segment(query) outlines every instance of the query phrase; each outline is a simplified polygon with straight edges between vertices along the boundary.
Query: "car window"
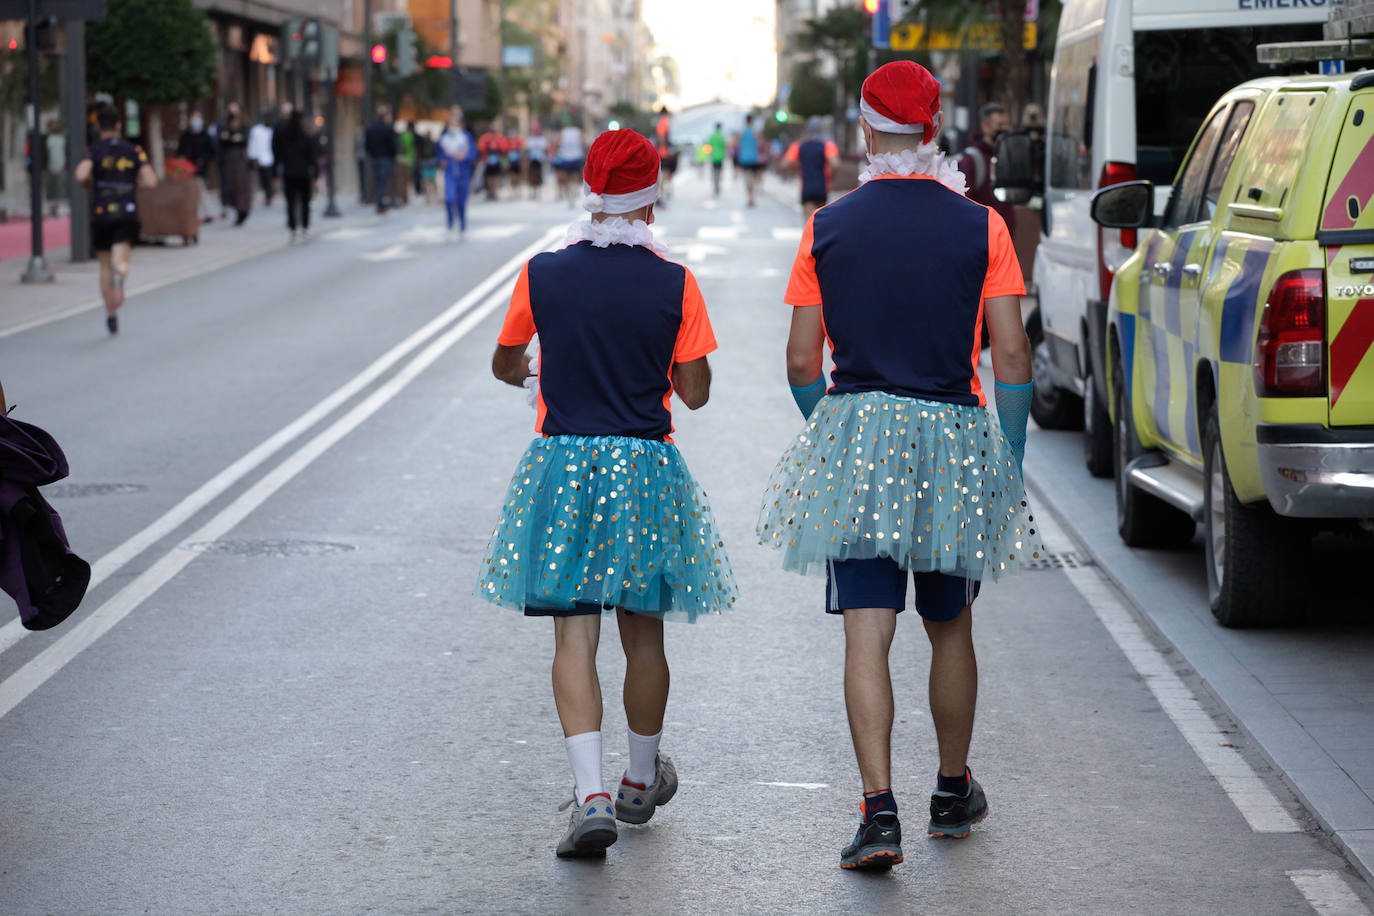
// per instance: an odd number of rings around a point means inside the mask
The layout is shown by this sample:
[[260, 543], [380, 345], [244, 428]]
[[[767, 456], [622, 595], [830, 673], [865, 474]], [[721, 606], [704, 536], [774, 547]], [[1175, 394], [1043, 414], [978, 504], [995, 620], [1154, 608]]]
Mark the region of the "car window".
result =
[[1198, 216], [1202, 219], [1211, 219], [1216, 212], [1221, 190], [1254, 110], [1254, 102], [1247, 100], [1241, 100], [1234, 105], [1221, 138], [1203, 197], [1203, 210]]
[[1096, 84], [1096, 59], [1100, 44], [1100, 35], [1060, 48], [1056, 53], [1052, 106], [1053, 133], [1050, 139], [1050, 185], [1057, 188], [1074, 189], [1089, 189], [1095, 187], [1095, 177], [1092, 173], [1092, 113]]
[[1202, 130], [1178, 178], [1165, 219], [1166, 226], [1171, 227], [1183, 225], [1197, 221], [1210, 167], [1220, 134], [1229, 109], [1222, 109], [1212, 116]]
[[1235, 202], [1274, 208], [1282, 208], [1297, 177], [1312, 136], [1313, 127], [1318, 123], [1325, 98], [1324, 91], [1284, 92], [1275, 93], [1255, 121], [1258, 143], [1253, 154], [1237, 165], [1239, 179]]

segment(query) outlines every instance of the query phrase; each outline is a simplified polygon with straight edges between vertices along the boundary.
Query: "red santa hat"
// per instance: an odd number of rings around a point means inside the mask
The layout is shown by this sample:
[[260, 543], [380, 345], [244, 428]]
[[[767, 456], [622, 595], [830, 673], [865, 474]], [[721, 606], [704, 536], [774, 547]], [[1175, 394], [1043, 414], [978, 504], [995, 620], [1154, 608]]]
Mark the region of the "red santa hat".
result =
[[903, 60], [884, 64], [867, 77], [862, 88], [860, 111], [866, 121], [876, 131], [894, 134], [921, 134], [927, 143], [931, 140], [940, 118], [940, 84], [926, 68], [912, 61]]
[[592, 213], [624, 214], [656, 202], [658, 198], [660, 158], [652, 142], [634, 130], [620, 129], [602, 133], [593, 143], [587, 155], [583, 171], [584, 185], [583, 207]]

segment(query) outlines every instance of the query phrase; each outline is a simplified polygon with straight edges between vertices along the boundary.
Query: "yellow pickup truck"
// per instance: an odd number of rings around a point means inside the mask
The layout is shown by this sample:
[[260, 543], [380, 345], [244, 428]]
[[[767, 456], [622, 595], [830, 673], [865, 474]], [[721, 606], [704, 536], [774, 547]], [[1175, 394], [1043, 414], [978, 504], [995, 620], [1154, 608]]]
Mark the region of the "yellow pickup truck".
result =
[[1210, 604], [1220, 624], [1239, 627], [1277, 624], [1300, 614], [1311, 538], [1323, 529], [1374, 532], [1374, 71], [1339, 76], [1274, 77], [1247, 82], [1224, 94], [1204, 120], [1180, 169], [1162, 216], [1156, 216], [1152, 184], [1142, 181], [1105, 188], [1093, 198], [1093, 218], [1103, 227], [1143, 229], [1140, 246], [1115, 275], [1108, 306], [1108, 368], [1119, 533], [1133, 547], [1188, 542], [1203, 525]]

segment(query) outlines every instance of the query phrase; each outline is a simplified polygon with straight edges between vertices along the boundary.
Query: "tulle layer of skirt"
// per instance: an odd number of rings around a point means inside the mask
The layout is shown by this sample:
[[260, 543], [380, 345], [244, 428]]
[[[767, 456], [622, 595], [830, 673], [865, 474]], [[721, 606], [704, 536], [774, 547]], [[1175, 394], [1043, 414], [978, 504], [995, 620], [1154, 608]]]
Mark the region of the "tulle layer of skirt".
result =
[[993, 416], [985, 408], [905, 398], [880, 392], [826, 396], [817, 404], [805, 428], [781, 458], [770, 479], [756, 531], [762, 543], [782, 549], [784, 568], [804, 573], [823, 571], [827, 561], [887, 557], [916, 572], [937, 571], [979, 580], [989, 573], [994, 579], [1039, 556], [1044, 551], [1025, 496], [1020, 469]]
[[701, 614], [717, 613], [731, 606], [739, 593], [705, 493], [690, 473], [674, 444], [628, 437], [556, 436], [534, 440], [520, 462], [509, 488], [502, 514], [492, 535], [475, 593], [486, 600], [512, 609], [570, 610], [576, 605], [597, 604], [609, 611], [619, 607], [636, 612], [692, 621]]

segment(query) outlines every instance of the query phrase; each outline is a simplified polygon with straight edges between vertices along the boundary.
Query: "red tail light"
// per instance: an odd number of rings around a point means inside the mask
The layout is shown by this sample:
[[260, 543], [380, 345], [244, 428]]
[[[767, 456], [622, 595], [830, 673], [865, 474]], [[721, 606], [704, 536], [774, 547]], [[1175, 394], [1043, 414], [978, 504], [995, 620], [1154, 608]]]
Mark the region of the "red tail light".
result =
[[[1098, 227], [1099, 277], [1101, 299], [1105, 301], [1108, 297], [1113, 276], [1120, 261], [1112, 264], [1108, 257], [1109, 253], [1106, 233], [1111, 232]], [[1104, 163], [1098, 185], [1099, 189], [1137, 179], [1135, 164], [1115, 162]], [[1121, 253], [1120, 260], [1124, 260], [1137, 246], [1137, 230], [1133, 229], [1120, 230], [1119, 244], [1125, 253]]]
[[1257, 336], [1254, 365], [1254, 376], [1257, 393], [1263, 396], [1319, 396], [1325, 394], [1325, 319], [1324, 272], [1320, 268], [1289, 271], [1278, 278], [1264, 307]]

